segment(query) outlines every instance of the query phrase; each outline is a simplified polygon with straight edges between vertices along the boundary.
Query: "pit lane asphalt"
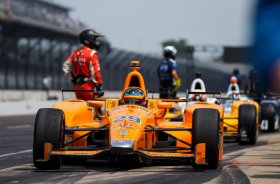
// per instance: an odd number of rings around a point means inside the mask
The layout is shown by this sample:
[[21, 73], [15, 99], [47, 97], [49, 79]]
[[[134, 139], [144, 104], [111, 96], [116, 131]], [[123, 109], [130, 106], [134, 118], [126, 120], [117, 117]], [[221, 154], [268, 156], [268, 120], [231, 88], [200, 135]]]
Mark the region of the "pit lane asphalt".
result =
[[[259, 138], [258, 143], [254, 146], [241, 146], [235, 143], [228, 143], [224, 145], [225, 154], [218, 170], [194, 170], [191, 166], [184, 163], [164, 162], [158, 162], [148, 167], [126, 166], [114, 166], [110, 165], [106, 162], [102, 162], [90, 161], [83, 165], [62, 165], [61, 169], [57, 170], [39, 170], [34, 167], [32, 163], [32, 142], [33, 136], [34, 116], [12, 116], [8, 117], [0, 117], [0, 184], [11, 183], [73, 183], [77, 184], [92, 183], [167, 183], [169, 184], [182, 183], [256, 183], [260, 177], [262, 183], [277, 183], [280, 178], [280, 144], [273, 146], [275, 142], [279, 143], [280, 133], [262, 134]], [[274, 152], [269, 152], [263, 157], [259, 159], [255, 156], [268, 150], [267, 146], [275, 148]], [[255, 166], [261, 167], [264, 171], [260, 170], [260, 174]], [[265, 159], [269, 161], [260, 162]], [[258, 154], [253, 151], [256, 149]], [[270, 173], [265, 173], [265, 170]]]

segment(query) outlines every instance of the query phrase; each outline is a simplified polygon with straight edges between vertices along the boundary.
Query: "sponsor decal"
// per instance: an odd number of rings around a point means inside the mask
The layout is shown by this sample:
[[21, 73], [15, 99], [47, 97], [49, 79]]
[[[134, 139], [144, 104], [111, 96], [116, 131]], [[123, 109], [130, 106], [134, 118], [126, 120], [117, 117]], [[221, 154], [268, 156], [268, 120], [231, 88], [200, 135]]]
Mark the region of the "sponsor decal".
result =
[[120, 130], [120, 134], [123, 135], [124, 135], [128, 134], [128, 130], [126, 129], [122, 130]]
[[268, 120], [262, 120], [261, 125], [261, 129], [264, 130], [268, 130]]
[[124, 121], [126, 120], [126, 116], [120, 116], [116, 117], [113, 121], [113, 123]]
[[135, 116], [128, 116], [128, 120], [132, 122], [135, 122], [139, 124], [141, 123], [141, 119]]
[[120, 126], [126, 126], [124, 125], [128, 126], [132, 126], [132, 124], [130, 123], [125, 122], [127, 120], [130, 122], [135, 122], [139, 124], [141, 123], [141, 119], [139, 117], [133, 116], [127, 116], [129, 117], [123, 116], [120, 116], [116, 117], [113, 121], [113, 123], [120, 122], [124, 122], [120, 124]]

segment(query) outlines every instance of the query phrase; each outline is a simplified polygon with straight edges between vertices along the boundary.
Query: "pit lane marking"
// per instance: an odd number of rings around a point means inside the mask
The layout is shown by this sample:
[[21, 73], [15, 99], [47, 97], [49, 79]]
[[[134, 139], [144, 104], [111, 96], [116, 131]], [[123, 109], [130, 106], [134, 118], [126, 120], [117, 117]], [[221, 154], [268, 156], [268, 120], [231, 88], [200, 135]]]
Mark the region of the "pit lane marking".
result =
[[27, 153], [32, 152], [32, 149], [28, 149], [30, 150], [26, 150], [17, 152], [4, 154], [0, 155], [0, 158], [6, 157], [19, 154]]
[[27, 169], [31, 167], [31, 164], [27, 163], [29, 164], [23, 164], [19, 165], [6, 168], [0, 169], [0, 178], [2, 173], [3, 174], [7, 172], [11, 173], [13, 171], [21, 169]]
[[25, 125], [18, 125], [12, 126], [8, 126], [7, 129], [16, 129], [29, 128], [33, 126], [27, 124]]

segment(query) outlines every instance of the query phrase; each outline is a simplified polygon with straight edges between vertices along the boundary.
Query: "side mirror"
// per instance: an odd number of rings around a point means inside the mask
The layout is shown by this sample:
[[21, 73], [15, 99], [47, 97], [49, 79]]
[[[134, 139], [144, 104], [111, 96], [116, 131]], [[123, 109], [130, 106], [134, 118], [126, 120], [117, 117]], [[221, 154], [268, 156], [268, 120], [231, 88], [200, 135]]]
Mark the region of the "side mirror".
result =
[[99, 101], [87, 101], [88, 105], [88, 106], [98, 108], [102, 108], [104, 106], [103, 102]]
[[167, 102], [159, 102], [158, 104], [158, 108], [161, 109], [169, 109], [173, 107], [173, 103]]
[[99, 101], [87, 101], [89, 107], [93, 107], [95, 109], [95, 113], [97, 117], [101, 119], [105, 118], [105, 115], [102, 115], [102, 110], [100, 109], [104, 106], [103, 102]]

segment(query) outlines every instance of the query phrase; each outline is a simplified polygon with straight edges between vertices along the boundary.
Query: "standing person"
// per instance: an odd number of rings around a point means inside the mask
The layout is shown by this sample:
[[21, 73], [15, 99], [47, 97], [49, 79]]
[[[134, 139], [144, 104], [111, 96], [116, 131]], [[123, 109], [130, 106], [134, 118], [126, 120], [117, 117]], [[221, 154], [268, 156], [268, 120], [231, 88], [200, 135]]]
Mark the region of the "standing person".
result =
[[79, 34], [79, 40], [83, 45], [83, 46], [74, 51], [65, 61], [62, 68], [65, 75], [68, 80], [72, 81], [76, 90], [82, 89], [87, 90], [92, 90], [92, 92], [76, 92], [77, 99], [88, 100], [92, 100], [94, 97], [94, 88], [99, 94], [99, 96], [103, 96], [104, 92], [102, 86], [102, 81], [99, 62], [98, 51], [100, 47], [97, 38], [102, 35], [93, 30], [88, 29], [83, 31]]
[[246, 80], [246, 83], [244, 92], [248, 94], [251, 98], [260, 103], [260, 101], [263, 96], [266, 92], [265, 88], [263, 87], [264, 79], [263, 79], [261, 74], [256, 68], [252, 68], [249, 72], [249, 74]]
[[159, 88], [160, 98], [176, 98], [178, 88], [181, 86], [181, 81], [179, 76], [177, 72], [177, 65], [175, 59], [175, 58], [177, 51], [175, 47], [173, 46], [165, 46], [163, 52], [164, 59], [162, 62], [158, 67], [157, 72], [159, 80]]

